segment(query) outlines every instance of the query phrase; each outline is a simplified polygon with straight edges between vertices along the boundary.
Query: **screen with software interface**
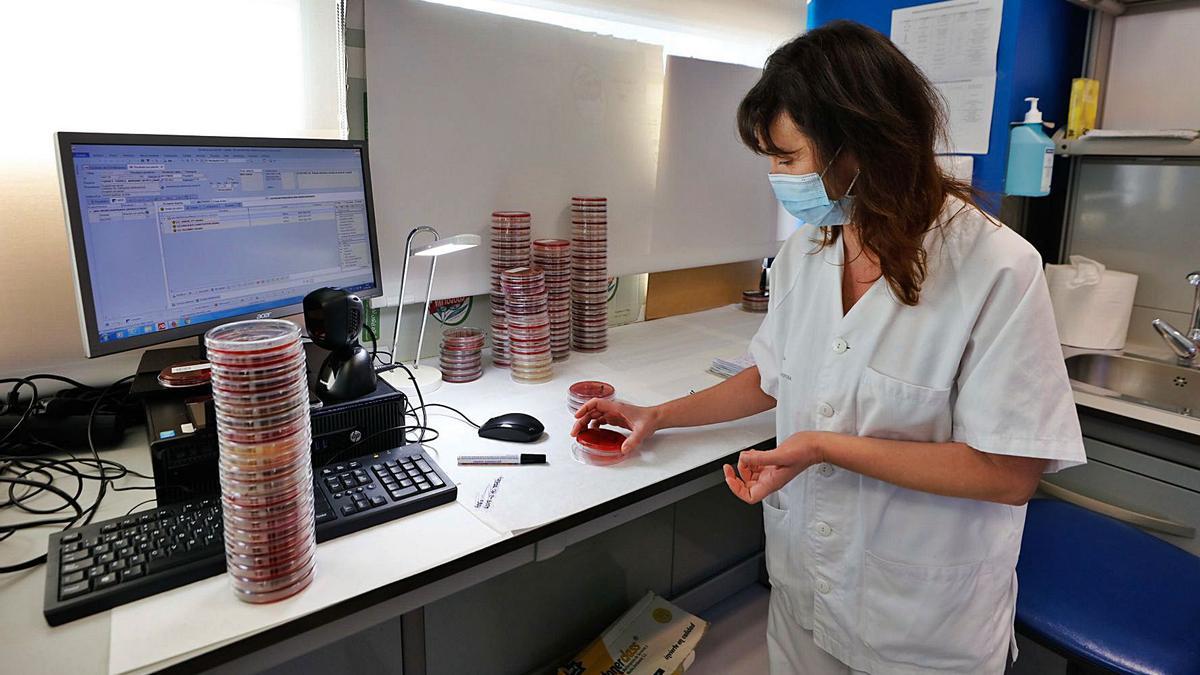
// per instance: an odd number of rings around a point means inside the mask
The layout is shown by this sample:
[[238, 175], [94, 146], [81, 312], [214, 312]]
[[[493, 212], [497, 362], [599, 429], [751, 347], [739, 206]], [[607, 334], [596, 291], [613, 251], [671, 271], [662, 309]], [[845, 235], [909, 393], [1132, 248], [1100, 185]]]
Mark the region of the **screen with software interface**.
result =
[[299, 303], [310, 290], [329, 285], [353, 292], [375, 287], [361, 152], [356, 148], [294, 148], [108, 145], [72, 144], [72, 155], [99, 341], [111, 342], [139, 335]]

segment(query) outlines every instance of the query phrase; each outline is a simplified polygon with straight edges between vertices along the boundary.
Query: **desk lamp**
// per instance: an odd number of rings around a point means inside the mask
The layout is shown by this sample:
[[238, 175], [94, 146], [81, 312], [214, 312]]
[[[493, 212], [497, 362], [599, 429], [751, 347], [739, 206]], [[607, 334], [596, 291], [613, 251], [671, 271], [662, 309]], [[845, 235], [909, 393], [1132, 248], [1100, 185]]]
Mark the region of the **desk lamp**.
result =
[[[443, 239], [433, 227], [419, 226], [411, 231], [407, 238], [403, 262], [398, 304], [391, 351], [393, 364], [404, 360], [398, 358], [398, 351], [403, 310], [403, 303], [409, 260], [410, 256], [433, 257], [428, 276], [426, 298], [422, 308], [422, 319], [416, 351], [412, 363], [411, 370], [417, 384], [423, 393], [433, 391], [440, 387], [442, 380], [441, 371], [431, 366], [420, 366], [419, 362], [425, 331], [437, 258], [444, 255], [476, 247], [482, 242], [480, 236], [472, 234], [458, 234]], [[412, 391], [412, 381], [402, 369], [381, 374], [393, 386], [403, 390]], [[414, 237], [423, 233], [430, 233], [436, 240], [413, 249]]]

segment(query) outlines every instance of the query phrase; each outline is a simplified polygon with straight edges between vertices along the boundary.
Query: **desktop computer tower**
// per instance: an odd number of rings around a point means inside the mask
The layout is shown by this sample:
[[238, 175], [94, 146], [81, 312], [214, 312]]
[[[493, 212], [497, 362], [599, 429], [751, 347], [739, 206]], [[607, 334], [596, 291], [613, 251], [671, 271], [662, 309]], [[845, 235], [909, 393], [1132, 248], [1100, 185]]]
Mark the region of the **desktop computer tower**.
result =
[[[204, 412], [197, 409], [196, 393], [181, 395], [168, 389], [142, 395], [158, 503], [162, 506], [220, 494], [217, 469], [218, 445], [215, 423], [195, 424], [202, 416], [205, 423], [214, 420], [210, 399]], [[405, 445], [404, 428], [408, 403], [406, 396], [380, 378], [374, 392], [350, 401], [324, 402], [311, 393], [312, 460], [314, 468], [339, 459], [348, 459]], [[324, 358], [323, 350], [306, 344], [311, 386], [312, 376]]]

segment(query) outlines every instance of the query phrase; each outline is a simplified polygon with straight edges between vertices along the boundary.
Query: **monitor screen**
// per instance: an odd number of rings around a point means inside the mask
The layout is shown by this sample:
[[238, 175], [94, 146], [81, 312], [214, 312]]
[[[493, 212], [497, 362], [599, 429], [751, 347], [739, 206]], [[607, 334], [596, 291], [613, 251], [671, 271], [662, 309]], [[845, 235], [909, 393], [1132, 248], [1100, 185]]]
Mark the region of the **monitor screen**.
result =
[[212, 326], [234, 320], [296, 313], [306, 293], [328, 285], [373, 298], [381, 293], [366, 145], [356, 141], [141, 136], [59, 133], [59, 157], [75, 266], [76, 282], [88, 356], [97, 356], [200, 334]]

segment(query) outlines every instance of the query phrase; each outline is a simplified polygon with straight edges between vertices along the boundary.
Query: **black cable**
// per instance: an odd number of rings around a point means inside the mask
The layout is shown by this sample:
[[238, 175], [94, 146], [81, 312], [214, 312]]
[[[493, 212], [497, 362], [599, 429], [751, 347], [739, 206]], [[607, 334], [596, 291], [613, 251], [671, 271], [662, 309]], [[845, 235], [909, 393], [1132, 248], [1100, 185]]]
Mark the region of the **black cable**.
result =
[[[62, 530], [89, 524], [94, 518], [103, 500], [110, 483], [131, 474], [146, 478], [150, 477], [134, 472], [117, 462], [101, 458], [95, 445], [93, 433], [96, 415], [104, 406], [106, 400], [121, 385], [133, 379], [132, 375], [118, 380], [95, 393], [96, 389], [57, 375], [40, 374], [29, 377], [2, 379], [0, 383], [16, 383], [8, 395], [10, 408], [20, 388], [26, 386], [33, 390], [33, 396], [22, 417], [0, 442], [0, 482], [9, 484], [9, 500], [6, 504], [32, 513], [47, 514], [58, 513], [70, 508], [75, 515], [58, 518], [46, 518], [0, 525], [0, 541], [6, 540], [16, 531], [50, 525], [63, 525]], [[53, 444], [35, 439], [15, 443], [10, 440], [23, 421], [39, 404], [40, 397], [34, 379], [49, 379], [77, 386], [79, 400], [92, 402], [87, 423], [87, 437], [91, 458], [79, 458]], [[7, 451], [31, 447], [43, 447], [70, 455], [69, 460], [45, 456], [16, 456]], [[50, 509], [33, 508], [25, 502], [47, 492], [63, 500], [63, 505]], [[86, 510], [79, 500], [84, 480], [98, 480], [97, 496]], [[54, 484], [51, 470], [76, 478], [76, 490], [73, 496]], [[19, 563], [0, 567], [0, 573], [11, 573], [31, 568], [47, 560], [44, 554]], [[130, 395], [127, 390], [123, 398], [114, 404], [119, 412]], [[114, 485], [113, 490], [152, 489], [140, 486], [120, 488]], [[50, 478], [49, 482], [27, 479], [28, 475]], [[15, 490], [18, 485], [30, 488], [18, 495]], [[75, 465], [96, 471], [80, 471]], [[14, 468], [20, 473], [12, 475]]]
[[373, 328], [368, 323], [364, 322], [363, 327], [368, 333], [370, 337], [372, 345], [371, 356], [371, 362], [373, 363], [378, 353], [377, 336]]
[[29, 387], [32, 391], [30, 402], [16, 423], [0, 441], [0, 447], [4, 446], [16, 433], [26, 421], [38, 404], [39, 396], [38, 390], [35, 384], [27, 378], [5, 378], [0, 380], [0, 384], [11, 382], [15, 383], [9, 393], [6, 401], [5, 410], [15, 406], [19, 403], [19, 390], [22, 385]]
[[470, 425], [479, 430], [480, 425], [471, 420], [466, 414], [448, 405], [437, 403], [429, 403], [421, 405], [421, 408], [429, 408], [434, 407], [447, 409], [457, 414]]
[[152, 498], [143, 501], [130, 508], [125, 515], [127, 516], [131, 514], [143, 505], [157, 501], [156, 498]]
[[[428, 428], [428, 414], [421, 390], [413, 373], [410, 369], [401, 362], [393, 362], [393, 363], [379, 370], [380, 373], [389, 371], [398, 368], [404, 369], [412, 383], [420, 404], [415, 410], [423, 410], [423, 416], [420, 427], [424, 430]], [[425, 439], [422, 431], [422, 436], [417, 442], [424, 442]]]

